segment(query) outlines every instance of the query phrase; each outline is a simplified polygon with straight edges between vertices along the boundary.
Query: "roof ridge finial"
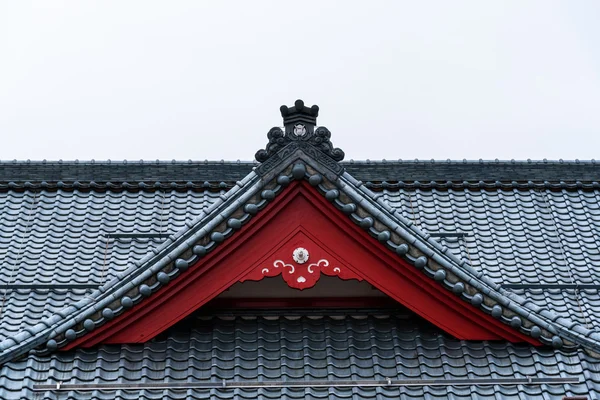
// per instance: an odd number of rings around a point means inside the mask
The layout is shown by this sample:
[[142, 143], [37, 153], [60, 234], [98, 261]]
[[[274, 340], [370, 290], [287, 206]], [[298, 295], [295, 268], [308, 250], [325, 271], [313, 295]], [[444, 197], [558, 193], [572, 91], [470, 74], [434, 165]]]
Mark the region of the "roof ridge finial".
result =
[[308, 107], [299, 98], [291, 108], [283, 104], [280, 109], [283, 120], [285, 131], [278, 127], [272, 128], [267, 135], [269, 142], [265, 148], [258, 151], [255, 156], [256, 160], [263, 163], [269, 159], [283, 148], [291, 144], [298, 148], [316, 155], [318, 153], [324, 155], [333, 162], [338, 162], [344, 159], [344, 152], [338, 148], [334, 148], [330, 140], [331, 134], [327, 128], [323, 127], [316, 128], [316, 124], [319, 111], [319, 107], [315, 105]]

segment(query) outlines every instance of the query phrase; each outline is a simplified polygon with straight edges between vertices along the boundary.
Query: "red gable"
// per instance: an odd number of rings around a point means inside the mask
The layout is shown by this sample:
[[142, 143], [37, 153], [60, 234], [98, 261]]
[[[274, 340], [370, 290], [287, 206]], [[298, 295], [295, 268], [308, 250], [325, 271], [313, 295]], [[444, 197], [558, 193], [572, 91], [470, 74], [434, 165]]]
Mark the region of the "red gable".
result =
[[184, 277], [170, 283], [126, 313], [64, 347], [65, 350], [79, 346], [88, 347], [100, 343], [132, 343], [145, 342], [192, 313], [235, 283], [247, 280], [259, 280], [264, 277], [281, 275], [291, 288], [302, 289], [313, 286], [322, 274], [348, 279], [365, 280], [392, 298], [457, 338], [475, 340], [507, 340], [512, 342], [525, 341], [536, 345], [540, 342], [515, 330], [460, 299], [456, 294], [442, 288], [438, 282], [429, 278], [401, 259], [345, 216], [305, 181], [292, 183], [258, 216], [244, 226], [217, 251], [212, 252], [190, 266]]

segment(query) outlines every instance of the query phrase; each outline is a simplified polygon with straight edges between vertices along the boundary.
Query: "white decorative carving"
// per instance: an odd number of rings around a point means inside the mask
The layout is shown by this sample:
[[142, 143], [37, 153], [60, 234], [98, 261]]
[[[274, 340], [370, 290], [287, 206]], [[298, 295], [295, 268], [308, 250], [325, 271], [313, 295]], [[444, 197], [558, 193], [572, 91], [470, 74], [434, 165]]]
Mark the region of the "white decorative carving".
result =
[[281, 259], [275, 260], [271, 266], [257, 268], [248, 279], [257, 281], [267, 277], [271, 277], [281, 275], [289, 287], [296, 289], [303, 290], [314, 286], [322, 275], [333, 276], [338, 276], [343, 279], [361, 279], [343, 266], [338, 265], [337, 262], [333, 263], [324, 258], [316, 260], [320, 252], [313, 253], [314, 262], [308, 262], [308, 251], [304, 248], [298, 247], [293, 252], [294, 261], [288, 264]]
[[307, 262], [309, 258], [309, 254], [307, 250], [305, 248], [299, 247], [294, 250], [292, 255], [295, 262], [299, 264], [303, 264]]
[[296, 124], [293, 130], [295, 135], [301, 137], [305, 135], [306, 133], [306, 129], [305, 125], [301, 124]]
[[290, 268], [290, 272], [292, 275], [295, 271], [295, 269], [293, 265], [284, 263], [282, 260], [278, 260], [274, 261], [273, 265], [275, 268], [284, 267], [288, 267]]
[[313, 263], [308, 266], [307, 269], [310, 274], [314, 273], [312, 267], [325, 267], [329, 266], [329, 264], [328, 260], [324, 259], [322, 259], [317, 262], [318, 263]]

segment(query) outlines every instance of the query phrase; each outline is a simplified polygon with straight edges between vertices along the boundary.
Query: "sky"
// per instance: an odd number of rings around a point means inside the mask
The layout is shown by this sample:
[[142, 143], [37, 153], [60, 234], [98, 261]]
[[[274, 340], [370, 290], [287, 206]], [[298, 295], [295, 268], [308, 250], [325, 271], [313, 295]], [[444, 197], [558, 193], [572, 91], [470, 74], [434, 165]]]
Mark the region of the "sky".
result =
[[346, 159], [600, 159], [600, 2], [594, 0], [564, 1], [300, 1], [0, 1], [0, 160], [124, 160], [252, 160], [257, 149], [264, 148], [269, 128], [282, 125], [279, 105], [291, 106], [298, 97], [321, 108], [318, 123], [332, 131], [332, 142], [346, 152]]

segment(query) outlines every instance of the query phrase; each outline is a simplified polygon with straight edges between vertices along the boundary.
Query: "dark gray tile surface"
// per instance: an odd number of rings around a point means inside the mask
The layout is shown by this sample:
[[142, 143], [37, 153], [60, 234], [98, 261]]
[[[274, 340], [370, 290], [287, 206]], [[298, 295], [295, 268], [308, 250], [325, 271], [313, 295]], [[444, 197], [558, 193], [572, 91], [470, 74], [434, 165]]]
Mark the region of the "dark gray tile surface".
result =
[[[462, 190], [413, 190], [383, 191], [377, 195], [401, 211], [404, 217], [413, 221], [426, 232], [468, 232], [469, 236], [462, 238], [438, 238], [442, 243], [499, 284], [563, 284], [600, 285], [600, 194], [596, 192], [571, 191], [505, 190], [482, 191]], [[535, 304], [596, 328], [600, 326], [600, 298], [598, 290], [561, 290], [549, 289], [532, 291], [513, 289], [517, 293], [531, 299]]]
[[[600, 285], [600, 194], [596, 192], [517, 190], [474, 191], [470, 190], [415, 190], [383, 191], [377, 195], [401, 211], [405, 217], [413, 221], [426, 232], [468, 232], [470, 236], [462, 238], [439, 238], [441, 242], [462, 258], [470, 261], [473, 267], [482, 271], [499, 284], [567, 284]], [[600, 326], [600, 299], [598, 290], [546, 290], [514, 290], [542, 307], [547, 308], [596, 328]]]
[[2, 304], [2, 318], [0, 324], [0, 334], [2, 338], [11, 337], [26, 328], [33, 326], [41, 320], [45, 318], [49, 317], [69, 304], [76, 302], [86, 295], [91, 293], [92, 289], [55, 289], [51, 290], [47, 289], [15, 289], [6, 292], [5, 298]]
[[99, 283], [127, 267], [128, 263], [142, 258], [150, 248], [157, 246], [162, 241], [155, 239], [112, 239], [107, 242], [106, 233], [173, 233], [183, 228], [185, 224], [213, 202], [221, 194], [217, 192], [188, 193], [184, 192], [109, 192], [101, 193], [89, 192], [43, 191], [39, 193], [9, 191], [0, 194], [0, 264], [0, 282], [18, 284], [43, 283]]
[[[471, 398], [494, 399], [559, 399], [566, 395], [585, 395], [595, 398], [600, 394], [600, 360], [591, 358], [582, 352], [566, 353], [550, 349], [504, 343], [459, 341], [443, 334], [437, 329], [416, 319], [398, 318], [394, 316], [270, 318], [250, 317], [194, 319], [183, 322], [146, 344], [132, 345], [106, 345], [95, 348], [55, 353], [49, 356], [30, 355], [27, 359], [7, 363], [0, 371], [0, 389], [5, 399], [28, 398], [124, 399], [199, 398], [281, 398], [414, 399]], [[336, 380], [434, 379], [527, 378], [580, 378], [580, 384], [565, 384], [446, 387], [376, 387], [292, 389], [288, 388], [184, 390], [121, 390], [81, 392], [32, 392], [33, 384], [94, 384], [210, 382], [218, 384], [222, 382]]]
[[[0, 290], [2, 309], [0, 317], [0, 340], [41, 317], [84, 295], [86, 290], [78, 289], [68, 293], [54, 290], [10, 289], [16, 285], [57, 284], [102, 284], [161, 243], [162, 239], [109, 239], [107, 244], [106, 233], [173, 233], [185, 227], [185, 223], [209, 206], [224, 192], [179, 191], [127, 192], [51, 191], [0, 192]], [[400, 190], [395, 191], [385, 190], [377, 194], [425, 231], [430, 233], [459, 231], [471, 233], [467, 238], [439, 238], [442, 243], [497, 282], [505, 284], [600, 284], [600, 196], [599, 192], [579, 191], [495, 190], [491, 191], [455, 190]], [[580, 322], [586, 322], [593, 327], [599, 328], [600, 300], [597, 290], [569, 290], [518, 291], [542, 307], [549, 308]]]
[[[419, 181], [424, 183], [453, 181], [458, 182], [466, 181], [478, 183], [482, 181], [491, 182], [497, 181], [508, 182], [516, 181], [551, 182], [598, 182], [600, 178], [600, 162], [594, 161], [566, 160], [552, 161], [478, 160], [474, 161], [460, 160], [404, 160], [360, 161], [346, 160], [341, 163], [357, 180], [378, 182]], [[234, 182], [243, 178], [258, 164], [254, 162], [202, 161], [134, 161], [120, 160], [116, 161], [44, 161], [0, 161], [0, 189], [6, 183], [13, 182], [19, 184], [26, 182], [95, 182], [130, 183], [145, 182], [152, 185], [156, 182], [166, 183], [177, 182], [193, 182], [200, 185], [206, 181], [214, 183], [227, 182]]]
[[473, 267], [482, 270], [498, 283], [516, 284], [527, 283], [563, 283], [600, 284], [600, 195], [596, 192], [560, 192], [517, 191], [421, 190], [411, 191], [402, 190], [392, 192], [387, 190], [377, 195], [401, 211], [405, 218], [412, 220], [425, 232], [469, 232], [470, 236], [462, 239], [444, 238], [439, 240], [466, 260], [470, 257]]
[[81, 298], [87, 292], [78, 288], [70, 291], [49, 289], [35, 290], [27, 285], [99, 285], [108, 281], [117, 273], [123, 271], [134, 261], [141, 259], [152, 249], [160, 245], [162, 239], [151, 238], [135, 239], [106, 239], [106, 233], [173, 233], [182, 229], [187, 221], [191, 220], [212, 203], [222, 193], [216, 192], [106, 192], [57, 191], [24, 192], [7, 191], [0, 194], [0, 340], [14, 334], [24, 327]]
[[[599, 396], [599, 362], [582, 353], [570, 354], [552, 350], [495, 343], [460, 342], [396, 320], [305, 320], [214, 321], [171, 333], [144, 346], [103, 346], [97, 349], [55, 354], [49, 357], [33, 356], [5, 365], [0, 373], [0, 398], [208, 398], [438, 398], [561, 398], [566, 393]], [[161, 239], [106, 239], [106, 233], [174, 233], [214, 202], [225, 191], [67, 191], [0, 191], [0, 340], [9, 337], [91, 292], [76, 285], [98, 285], [110, 279], [161, 243]], [[428, 233], [460, 231], [471, 234], [465, 238], [439, 238], [443, 244], [500, 284], [571, 284], [600, 285], [600, 195], [597, 191], [481, 190], [401, 189], [377, 191], [377, 194]], [[392, 374], [420, 377], [472, 377], [544, 374], [551, 376], [580, 376], [586, 382], [569, 388], [562, 385], [433, 388], [241, 389], [179, 392], [172, 391], [72, 393], [62, 394], [29, 392], [32, 384], [54, 378], [66, 380], [71, 369], [79, 382], [158, 380], [185, 380], [197, 375], [206, 379], [295, 379], [301, 377], [375, 379]], [[510, 289], [540, 306], [591, 328], [600, 328], [600, 295], [598, 289]], [[75, 285], [69, 289], [30, 288], [26, 285]], [[320, 349], [311, 338], [320, 333], [329, 345]], [[256, 341], [262, 347], [248, 350], [245, 346]]]

